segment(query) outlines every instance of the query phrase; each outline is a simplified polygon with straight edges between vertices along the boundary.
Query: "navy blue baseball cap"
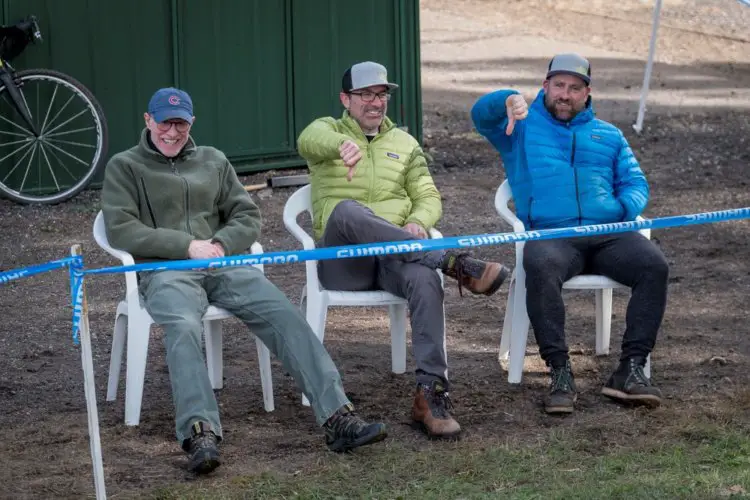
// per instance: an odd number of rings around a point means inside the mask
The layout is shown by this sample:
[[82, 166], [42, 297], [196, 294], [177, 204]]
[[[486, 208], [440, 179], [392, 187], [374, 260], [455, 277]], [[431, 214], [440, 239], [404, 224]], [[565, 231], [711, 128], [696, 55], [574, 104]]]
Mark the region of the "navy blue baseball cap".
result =
[[171, 87], [157, 90], [151, 98], [148, 107], [148, 112], [155, 121], [159, 123], [172, 119], [181, 119], [192, 123], [193, 115], [193, 104], [189, 95], [184, 91]]

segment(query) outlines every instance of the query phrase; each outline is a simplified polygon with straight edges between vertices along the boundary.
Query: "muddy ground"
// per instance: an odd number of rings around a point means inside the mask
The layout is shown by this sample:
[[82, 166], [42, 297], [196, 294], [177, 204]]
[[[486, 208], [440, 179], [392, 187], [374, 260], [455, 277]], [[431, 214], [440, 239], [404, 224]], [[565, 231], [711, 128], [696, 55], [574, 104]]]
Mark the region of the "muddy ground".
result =
[[[533, 97], [552, 53], [575, 49], [591, 57], [594, 74], [594, 99], [599, 115], [623, 128], [652, 186], [652, 198], [645, 216], [656, 217], [748, 206], [750, 108], [750, 9], [728, 0], [666, 0], [644, 134], [632, 132], [650, 31], [650, 1], [551, 1], [499, 2], [487, 0], [423, 0], [421, 18], [425, 143], [434, 160], [432, 172], [444, 199], [444, 217], [438, 226], [446, 236], [507, 230], [493, 210], [492, 199], [504, 176], [494, 151], [472, 130], [467, 111], [479, 94], [510, 85]], [[569, 339], [580, 393], [577, 413], [564, 420], [545, 417], [540, 405], [547, 379], [532, 339], [529, 343], [523, 385], [512, 388], [496, 356], [507, 294], [507, 285], [494, 297], [459, 296], [453, 285], [447, 288], [446, 311], [455, 415], [466, 431], [462, 447], [512, 436], [523, 444], [554, 425], [573, 431], [593, 449], [631, 445], [680, 433], [692, 417], [749, 424], [750, 342], [745, 303], [750, 288], [749, 223], [732, 222], [655, 231], [654, 236], [671, 263], [669, 303], [653, 360], [653, 378], [667, 396], [664, 406], [652, 412], [622, 408], [600, 398], [599, 391], [617, 360], [628, 293], [615, 291], [612, 353], [606, 358], [594, 357], [594, 298], [591, 292], [566, 291]], [[80, 351], [71, 342], [66, 272], [59, 271], [4, 285], [0, 291], [0, 401], [4, 434], [0, 466], [1, 498], [79, 498], [93, 495]], [[159, 329], [152, 333], [141, 423], [136, 429], [123, 426], [123, 384], [116, 403], [104, 402], [115, 308], [123, 295], [125, 281], [115, 274], [88, 279], [100, 424], [108, 495], [134, 498], [153, 488], [187, 481], [184, 458], [174, 439], [170, 389]], [[209, 481], [226, 481], [236, 475], [262, 471], [294, 472], [330, 458], [309, 410], [301, 406], [294, 384], [274, 360], [275, 412], [268, 414], [263, 410], [254, 344], [237, 320], [225, 322], [225, 388], [219, 395], [225, 430], [224, 465]], [[341, 370], [346, 388], [364, 416], [388, 422], [391, 439], [412, 443], [415, 450], [432, 445], [407, 426], [413, 376], [391, 374], [387, 314], [382, 310], [331, 309], [325, 343]], [[24, 207], [0, 199], [0, 268], [8, 269], [63, 257], [74, 243], [83, 243], [87, 266], [99, 267], [115, 263], [95, 246], [90, 230], [99, 205], [96, 190], [57, 207]], [[267, 250], [298, 248], [281, 223], [281, 211], [292, 189], [278, 189], [257, 197], [266, 219], [262, 242]], [[267, 266], [267, 275], [296, 302], [304, 282], [303, 265]], [[483, 247], [480, 256], [512, 264], [513, 247]], [[244, 178], [255, 184], [270, 173]], [[376, 446], [361, 453], [379, 453]]]

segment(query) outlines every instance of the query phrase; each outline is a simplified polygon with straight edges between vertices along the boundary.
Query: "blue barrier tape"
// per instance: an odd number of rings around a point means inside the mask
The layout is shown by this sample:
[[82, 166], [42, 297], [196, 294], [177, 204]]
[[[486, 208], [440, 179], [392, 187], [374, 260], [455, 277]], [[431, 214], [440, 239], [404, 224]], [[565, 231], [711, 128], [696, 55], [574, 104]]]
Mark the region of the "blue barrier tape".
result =
[[133, 265], [84, 270], [83, 274], [99, 274], [135, 271], [184, 270], [245, 265], [294, 263], [312, 260], [325, 260], [371, 256], [495, 245], [524, 241], [579, 237], [636, 231], [644, 229], [656, 229], [750, 218], [750, 207], [644, 220], [519, 232], [500, 233], [453, 237], [448, 237], [432, 240], [412, 240], [321, 248], [310, 250], [275, 252], [251, 255], [244, 255], [212, 259], [202, 259], [152, 262]]
[[71, 303], [73, 308], [72, 327], [72, 332], [74, 345], [79, 345], [80, 331], [80, 324], [83, 312], [83, 269], [84, 265], [82, 256], [78, 255], [74, 259], [70, 266]]
[[0, 272], [0, 283], [4, 284], [17, 279], [24, 278], [50, 271], [55, 269], [67, 267], [74, 259], [73, 257], [68, 257], [66, 258], [57, 260], [42, 264]]
[[750, 0], [738, 0], [740, 3], [746, 6], [750, 7]]

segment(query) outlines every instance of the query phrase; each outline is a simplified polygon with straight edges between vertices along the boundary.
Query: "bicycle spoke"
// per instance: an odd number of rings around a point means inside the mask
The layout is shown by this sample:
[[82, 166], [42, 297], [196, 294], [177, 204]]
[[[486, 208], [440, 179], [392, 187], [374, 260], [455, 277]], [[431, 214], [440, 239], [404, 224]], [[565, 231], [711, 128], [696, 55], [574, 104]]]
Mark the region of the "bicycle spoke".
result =
[[40, 156], [44, 156], [44, 158], [47, 164], [48, 169], [52, 177], [58, 192], [60, 190], [60, 186], [57, 180], [54, 170], [48, 157], [45, 149], [43, 143], [39, 143], [39, 148], [41, 152]]
[[31, 147], [32, 143], [30, 142], [26, 145], [21, 146], [5, 156], [1, 158], [0, 157], [0, 162], [14, 155], [23, 149], [27, 147]]
[[62, 107], [62, 108], [58, 110], [54, 117], [49, 121], [49, 126], [51, 127], [54, 122], [57, 118], [65, 109], [68, 105], [76, 96], [76, 94], [72, 94], [69, 98]]
[[45, 138], [56, 137], [63, 135], [67, 135], [80, 132], [92, 130], [96, 129], [95, 125], [90, 127], [82, 128], [80, 129], [76, 129], [71, 131], [52, 133], [53, 134], [46, 133], [48, 134], [44, 134]]
[[81, 159], [50, 142], [49, 142], [45, 140], [43, 142], [47, 145], [55, 149], [73, 159], [79, 162], [85, 166], [90, 166], [90, 162], [87, 162]]
[[[33, 132], [4, 117], [4, 116], [0, 115], [0, 119], [10, 124], [26, 133], [27, 136], [34, 136]], [[2, 95], [5, 96], [5, 94]], [[6, 101], [7, 103], [7, 98]]]
[[29, 143], [34, 142], [27, 139], [21, 139], [23, 140], [19, 140], [8, 142], [6, 142], [0, 143], [0, 147], [13, 145], [21, 143]]
[[85, 113], [89, 111], [88, 109], [84, 109], [77, 114], [70, 118], [64, 122], [58, 125], [54, 128], [49, 131], [52, 132], [56, 130], [80, 116]]
[[[71, 178], [75, 179], [76, 177], [73, 175], [60, 158], [55, 152], [55, 151], [50, 149], [49, 153], [56, 159], [58, 163], [68, 174]], [[46, 155], [46, 149], [45, 151], [44, 149], [45, 153]], [[43, 142], [42, 145], [43, 147]]]
[[[24, 154], [14, 166], [7, 174], [3, 179], [1, 182], [4, 184], [8, 178], [24, 160], [29, 153], [34, 149], [30, 147], [29, 147], [28, 151]], [[11, 155], [8, 155], [0, 160], [1, 161]]]
[[38, 142], [35, 142], [34, 147], [29, 157], [29, 160], [26, 167], [26, 170], [22, 179], [20, 189], [19, 187], [18, 192], [23, 192], [23, 188], [24, 186], [30, 170], [31, 170], [31, 164], [33, 160], [34, 154], [36, 151], [38, 146]]
[[[45, 117], [40, 130], [41, 130], [40, 134], [44, 134], [44, 130], [47, 124], [47, 120], [52, 109], [57, 93], [59, 85], [55, 85], [53, 93], [45, 115]], [[37, 89], [39, 89], [39, 85], [37, 85]]]
[[9, 135], [21, 137], [34, 137], [33, 134], [21, 134], [16, 132], [12, 132], [0, 130], [0, 134], [4, 134]]
[[53, 141], [59, 143], [69, 144], [71, 145], [95, 149], [98, 147], [95, 145], [88, 144], [77, 142], [64, 140], [53, 138], [46, 138], [42, 140], [46, 141], [45, 142], [49, 141]]
[[30, 109], [22, 89], [19, 89], [19, 93], [21, 97], [29, 117], [33, 120], [33, 114]]

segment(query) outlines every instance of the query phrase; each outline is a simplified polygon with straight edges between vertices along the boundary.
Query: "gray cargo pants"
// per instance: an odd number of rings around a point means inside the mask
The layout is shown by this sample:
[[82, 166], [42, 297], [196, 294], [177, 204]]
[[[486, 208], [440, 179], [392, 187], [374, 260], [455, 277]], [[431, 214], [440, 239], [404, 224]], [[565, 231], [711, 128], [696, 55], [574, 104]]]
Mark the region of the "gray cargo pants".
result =
[[[417, 382], [428, 384], [438, 379], [448, 388], [447, 359], [445, 340], [443, 303], [444, 293], [440, 277], [435, 271], [441, 265], [444, 251], [430, 251], [357, 258], [352, 258], [318, 261], [318, 272], [322, 285], [328, 290], [357, 291], [382, 289], [407, 300], [412, 330], [412, 347], [417, 367], [416, 372]], [[327, 222], [320, 246], [328, 247], [380, 242], [415, 240], [414, 235], [376, 215], [368, 208], [354, 200], [345, 200], [338, 203]]]
[[339, 409], [348, 403], [339, 374], [330, 356], [298, 310], [289, 301], [285, 295], [256, 268], [242, 266], [193, 271], [166, 270], [141, 274], [139, 287], [144, 305], [155, 322], [163, 327], [165, 348], [175, 408], [176, 434], [180, 443], [190, 436], [190, 426], [197, 421], [208, 422], [220, 437], [222, 433], [217, 403], [209, 378], [202, 348], [202, 317], [210, 304], [227, 310], [244, 322], [281, 362], [285, 370], [290, 373], [301, 390], [311, 402], [318, 424], [322, 424]]

